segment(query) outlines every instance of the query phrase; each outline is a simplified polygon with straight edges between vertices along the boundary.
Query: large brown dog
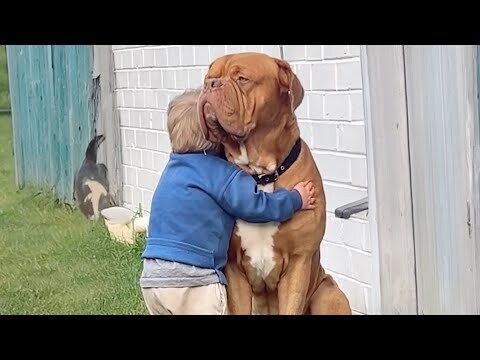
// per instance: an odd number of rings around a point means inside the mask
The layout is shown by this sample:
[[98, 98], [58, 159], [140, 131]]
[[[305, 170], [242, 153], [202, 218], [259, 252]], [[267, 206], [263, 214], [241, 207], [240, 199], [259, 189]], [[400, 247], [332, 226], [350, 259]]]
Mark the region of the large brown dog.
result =
[[324, 235], [326, 219], [325, 196], [321, 177], [308, 147], [302, 140], [294, 111], [301, 104], [304, 94], [303, 87], [287, 62], [260, 53], [240, 53], [219, 58], [210, 65], [199, 101], [199, 113], [203, 131], [208, 139], [223, 142], [227, 159], [254, 175], [263, 191], [272, 191], [278, 187], [290, 189], [298, 182], [312, 180], [316, 188], [316, 210], [297, 212], [292, 219], [284, 223], [252, 224], [238, 221], [232, 236], [228, 262], [226, 269], [229, 309], [231, 314], [351, 314], [349, 302], [332, 277], [326, 274], [320, 262], [320, 244]]

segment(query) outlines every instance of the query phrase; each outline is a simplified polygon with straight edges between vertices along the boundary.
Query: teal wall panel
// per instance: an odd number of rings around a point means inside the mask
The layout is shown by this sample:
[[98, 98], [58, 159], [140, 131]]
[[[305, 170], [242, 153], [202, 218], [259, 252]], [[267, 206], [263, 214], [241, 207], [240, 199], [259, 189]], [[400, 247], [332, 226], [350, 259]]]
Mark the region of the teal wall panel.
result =
[[91, 45], [42, 45], [28, 46], [8, 45], [7, 49], [11, 102], [14, 136], [14, 145], [17, 181], [18, 185], [22, 186], [27, 183], [52, 188], [61, 201], [72, 202], [74, 174], [82, 162], [84, 152], [89, 140], [94, 134], [93, 111], [90, 101], [92, 90], [93, 48]]

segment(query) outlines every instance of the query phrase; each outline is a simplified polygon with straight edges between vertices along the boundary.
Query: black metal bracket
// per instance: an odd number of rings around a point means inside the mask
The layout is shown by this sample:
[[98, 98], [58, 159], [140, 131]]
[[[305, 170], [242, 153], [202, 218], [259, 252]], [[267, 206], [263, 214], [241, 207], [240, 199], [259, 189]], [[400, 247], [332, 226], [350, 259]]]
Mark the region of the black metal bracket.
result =
[[363, 211], [368, 210], [368, 197], [365, 198], [348, 204], [347, 204], [335, 209], [335, 215], [337, 218], [348, 219], [353, 215], [359, 213]]

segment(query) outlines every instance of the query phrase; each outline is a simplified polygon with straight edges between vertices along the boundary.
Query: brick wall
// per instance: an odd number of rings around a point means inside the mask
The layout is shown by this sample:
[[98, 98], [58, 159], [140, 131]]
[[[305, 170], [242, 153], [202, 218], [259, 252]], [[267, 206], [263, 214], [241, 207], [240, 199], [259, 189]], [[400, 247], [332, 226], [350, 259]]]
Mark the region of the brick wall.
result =
[[[336, 219], [333, 214], [335, 208], [344, 204], [367, 196], [367, 183], [361, 69], [359, 55], [360, 45], [283, 45], [285, 59], [289, 61], [302, 83], [306, 91], [304, 102], [297, 111], [302, 137], [310, 146], [323, 177], [327, 200], [328, 219], [326, 232], [322, 247], [323, 263], [347, 294], [356, 313], [372, 313], [372, 259], [366, 214], [361, 214], [347, 221]], [[143, 208], [149, 208], [154, 189], [167, 160], [170, 148], [166, 128], [166, 110], [169, 100], [186, 88], [200, 86], [210, 62], [222, 54], [246, 51], [257, 51], [280, 57], [280, 45], [113, 45], [116, 80], [116, 91], [122, 138], [122, 156], [125, 205], [136, 209], [141, 202]]]

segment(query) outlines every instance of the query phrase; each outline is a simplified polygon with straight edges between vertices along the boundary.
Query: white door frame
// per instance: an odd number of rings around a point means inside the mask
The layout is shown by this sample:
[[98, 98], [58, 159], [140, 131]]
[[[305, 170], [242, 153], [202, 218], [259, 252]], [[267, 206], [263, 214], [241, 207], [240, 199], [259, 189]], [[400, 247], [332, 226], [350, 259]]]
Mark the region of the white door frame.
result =
[[450, 46], [411, 46], [391, 45], [373, 46], [367, 45], [360, 48], [363, 72], [369, 194], [369, 219], [374, 258], [379, 259], [376, 265], [375, 302], [377, 313], [386, 314], [480, 314], [480, 127], [478, 111], [478, 74], [477, 47], [472, 45]]
[[369, 225], [374, 263], [373, 303], [376, 314], [417, 314], [417, 307], [415, 276], [414, 247], [408, 142], [408, 128], [403, 55], [403, 47], [398, 45], [370, 46], [361, 46], [362, 75], [363, 79], [369, 197]]

